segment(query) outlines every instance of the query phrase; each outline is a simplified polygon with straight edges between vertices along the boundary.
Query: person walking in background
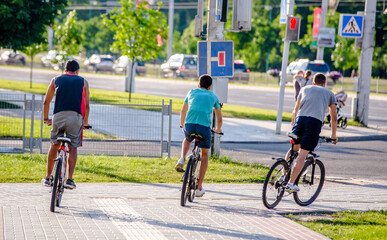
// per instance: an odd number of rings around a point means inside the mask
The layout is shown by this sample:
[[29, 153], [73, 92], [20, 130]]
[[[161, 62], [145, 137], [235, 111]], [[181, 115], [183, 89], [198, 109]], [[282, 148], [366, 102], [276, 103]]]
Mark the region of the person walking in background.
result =
[[301, 84], [301, 88], [309, 85], [313, 85], [312, 72], [311, 70], [307, 70], [306, 72], [305, 70], [304, 76], [304, 80], [302, 86]]
[[297, 75], [294, 76], [293, 80], [293, 84], [295, 92], [295, 101], [297, 101], [297, 98], [301, 88], [301, 84], [306, 81], [304, 79], [304, 77], [303, 79], [304, 74], [302, 70], [298, 71]]

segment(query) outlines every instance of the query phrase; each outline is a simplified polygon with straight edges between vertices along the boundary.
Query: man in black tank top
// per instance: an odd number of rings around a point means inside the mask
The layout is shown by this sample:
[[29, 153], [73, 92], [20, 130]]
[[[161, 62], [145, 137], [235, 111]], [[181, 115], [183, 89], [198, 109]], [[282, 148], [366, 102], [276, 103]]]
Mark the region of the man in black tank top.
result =
[[[74, 189], [76, 186], [73, 180], [73, 175], [77, 159], [77, 148], [82, 145], [82, 134], [83, 128], [88, 126], [89, 106], [89, 91], [88, 82], [83, 78], [78, 76], [79, 70], [79, 64], [74, 60], [70, 60], [66, 62], [65, 73], [52, 79], [46, 93], [43, 112], [44, 116], [44, 122], [49, 125], [52, 125], [51, 136], [51, 143], [47, 159], [47, 173], [46, 177], [42, 179], [42, 184], [46, 186], [51, 186], [51, 175], [55, 162], [53, 161], [57, 156], [60, 144], [56, 139], [65, 135], [72, 140], [69, 145], [68, 170], [68, 178], [65, 184], [66, 188]], [[53, 119], [49, 119], [49, 107], [54, 95], [56, 95]]]

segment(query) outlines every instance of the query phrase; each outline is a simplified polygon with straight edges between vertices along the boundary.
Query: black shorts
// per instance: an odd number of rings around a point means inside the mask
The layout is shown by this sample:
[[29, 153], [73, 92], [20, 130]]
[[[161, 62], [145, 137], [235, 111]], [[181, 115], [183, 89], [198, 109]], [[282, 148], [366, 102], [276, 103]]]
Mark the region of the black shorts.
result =
[[191, 134], [197, 134], [203, 137], [199, 140], [199, 148], [209, 149], [211, 146], [211, 129], [208, 127], [203, 126], [198, 124], [185, 124], [185, 129], [183, 129], [185, 136], [188, 142], [192, 142], [194, 139], [195, 138], [191, 137]]
[[295, 144], [300, 144], [301, 149], [312, 151], [314, 150], [314, 149], [317, 145], [319, 141], [319, 137], [321, 130], [322, 126], [322, 122], [319, 120], [315, 118], [311, 117], [300, 116], [296, 118], [296, 119], [291, 132], [299, 137], [295, 142]]

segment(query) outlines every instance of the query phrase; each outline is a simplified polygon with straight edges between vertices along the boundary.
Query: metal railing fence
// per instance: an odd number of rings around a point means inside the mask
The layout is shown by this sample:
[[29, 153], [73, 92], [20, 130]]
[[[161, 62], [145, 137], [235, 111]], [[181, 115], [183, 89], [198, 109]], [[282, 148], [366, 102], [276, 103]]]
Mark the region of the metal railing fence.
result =
[[[141, 102], [131, 103], [126, 103], [122, 100], [112, 98], [95, 101], [91, 101], [90, 106], [89, 124], [93, 126], [92, 130], [85, 130], [84, 135], [83, 146], [78, 149], [78, 154], [95, 154], [150, 157], [161, 157], [166, 153], [170, 158], [171, 129], [172, 107], [172, 99], [168, 102], [160, 101], [149, 101], [145, 100]], [[43, 95], [4, 93], [0, 93], [0, 152], [32, 152], [47, 153], [50, 145], [50, 133], [51, 127], [43, 124], [43, 115], [42, 111]], [[53, 103], [52, 102], [50, 108], [50, 114], [53, 110]]]

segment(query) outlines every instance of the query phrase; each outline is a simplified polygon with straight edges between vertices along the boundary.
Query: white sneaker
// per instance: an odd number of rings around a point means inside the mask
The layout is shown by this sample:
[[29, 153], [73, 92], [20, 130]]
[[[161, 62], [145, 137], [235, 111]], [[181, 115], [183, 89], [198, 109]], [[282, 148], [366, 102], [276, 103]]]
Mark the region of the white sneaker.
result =
[[296, 185], [293, 184], [293, 183], [289, 183], [286, 185], [286, 189], [285, 189], [288, 193], [299, 192], [300, 190], [300, 188]]
[[205, 188], [204, 190], [203, 186], [201, 190], [197, 189], [195, 191], [195, 196], [198, 197], [202, 197], [205, 193]]
[[179, 172], [184, 172], [184, 168], [183, 170], [185, 164], [185, 160], [184, 158], [180, 158], [175, 166], [175, 170]]

